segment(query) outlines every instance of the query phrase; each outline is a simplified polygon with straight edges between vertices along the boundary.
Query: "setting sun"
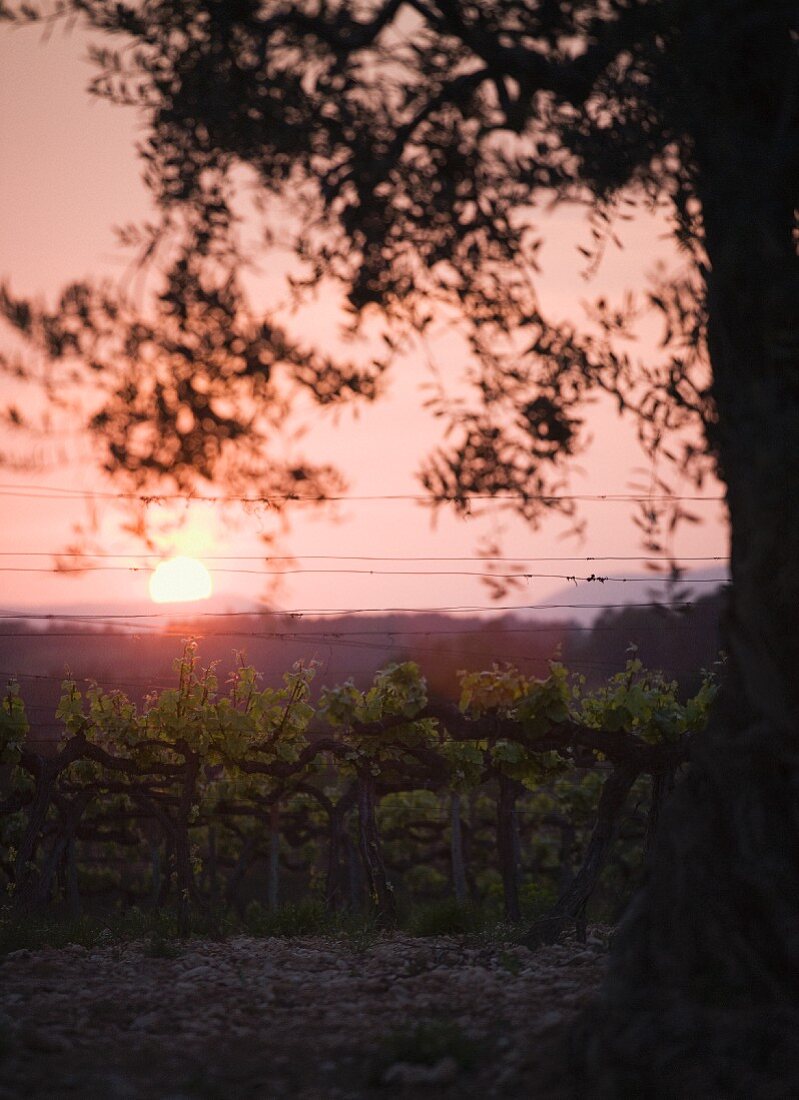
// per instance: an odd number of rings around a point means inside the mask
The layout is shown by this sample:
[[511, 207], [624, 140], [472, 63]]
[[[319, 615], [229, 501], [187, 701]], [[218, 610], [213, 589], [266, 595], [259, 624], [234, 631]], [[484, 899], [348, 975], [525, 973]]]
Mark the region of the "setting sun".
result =
[[157, 603], [184, 602], [206, 599], [211, 595], [212, 583], [210, 573], [202, 563], [196, 559], [182, 555], [160, 562], [150, 577], [149, 588], [151, 599]]

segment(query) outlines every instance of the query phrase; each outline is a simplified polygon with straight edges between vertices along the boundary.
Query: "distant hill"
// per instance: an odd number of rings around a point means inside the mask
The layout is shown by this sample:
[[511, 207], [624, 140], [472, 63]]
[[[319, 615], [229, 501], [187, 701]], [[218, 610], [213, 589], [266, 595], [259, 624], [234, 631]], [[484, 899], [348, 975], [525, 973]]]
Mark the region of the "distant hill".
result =
[[594, 563], [582, 565], [581, 577], [593, 575], [597, 578], [592, 581], [578, 580], [540, 601], [541, 606], [550, 608], [583, 625], [589, 625], [600, 616], [605, 608], [648, 603], [672, 604], [698, 601], [716, 592], [729, 581], [729, 569], [722, 563], [704, 569], [686, 570], [676, 582], [667, 575], [640, 571], [610, 572], [598, 561], [593, 568], [586, 568]]
[[710, 669], [718, 659], [721, 647], [720, 622], [724, 600], [724, 592], [718, 589], [696, 599], [682, 609], [660, 606], [607, 609], [599, 613], [590, 626], [581, 630], [574, 624], [568, 633], [563, 652], [564, 662], [576, 671], [584, 673], [590, 683], [597, 683], [625, 666], [631, 644], [637, 646], [637, 655], [646, 667], [661, 670], [680, 683], [685, 695], [698, 689], [703, 669]]
[[49, 622], [6, 621], [0, 632], [0, 677], [19, 676], [35, 737], [51, 740], [59, 731], [53, 715], [66, 669], [80, 681], [95, 679], [106, 688], [119, 688], [138, 702], [148, 691], [174, 685], [173, 662], [180, 652], [183, 638], [197, 637], [203, 665], [218, 661], [221, 681], [235, 665], [237, 650], [261, 672], [265, 683], [278, 683], [284, 671], [298, 660], [318, 662], [317, 685], [340, 682], [350, 677], [360, 684], [368, 682], [377, 669], [393, 661], [415, 660], [428, 678], [431, 694], [451, 698], [457, 695], [457, 671], [510, 662], [531, 675], [545, 676], [549, 658], [560, 655], [566, 664], [595, 684], [624, 666], [629, 645], [635, 643], [645, 664], [663, 669], [689, 692], [699, 682], [700, 668], [710, 666], [718, 655], [721, 596], [718, 592], [700, 597], [686, 610], [652, 607], [607, 608], [593, 613], [593, 623], [572, 618], [517, 613], [487, 618], [433, 614], [349, 615], [299, 619], [279, 613], [223, 613], [212, 619], [177, 616], [157, 634], [143, 623], [140, 633], [109, 621], [105, 626], [55, 619]]

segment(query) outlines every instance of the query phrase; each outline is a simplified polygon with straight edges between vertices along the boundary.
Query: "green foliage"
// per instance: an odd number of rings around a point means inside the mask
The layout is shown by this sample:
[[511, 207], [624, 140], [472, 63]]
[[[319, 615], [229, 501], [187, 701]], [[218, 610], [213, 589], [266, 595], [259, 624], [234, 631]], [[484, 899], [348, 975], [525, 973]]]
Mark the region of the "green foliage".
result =
[[540, 881], [531, 881], [523, 884], [520, 889], [520, 902], [524, 919], [528, 922], [533, 922], [546, 914], [557, 899], [557, 893], [553, 884]]
[[506, 950], [500, 953], [499, 961], [501, 966], [509, 973], [514, 976], [518, 976], [522, 968], [522, 964], [517, 955], [510, 951]]
[[247, 906], [244, 916], [244, 928], [252, 934], [262, 937], [272, 936], [288, 938], [332, 934], [337, 930], [337, 923], [321, 902], [310, 899], [295, 903], [284, 904], [273, 910], [266, 908], [257, 901], [253, 901]]
[[588, 726], [612, 732], [624, 731], [634, 734], [646, 743], [674, 742], [684, 735], [697, 733], [706, 725], [710, 706], [717, 692], [717, 686], [712, 674], [706, 673], [698, 693], [685, 703], [678, 701], [678, 682], [666, 680], [661, 673], [645, 670], [637, 657], [632, 657], [627, 663], [624, 671], [613, 675], [606, 685], [582, 700], [581, 716]]
[[452, 1057], [461, 1069], [466, 1070], [473, 1068], [477, 1062], [480, 1052], [478, 1044], [466, 1034], [457, 1022], [448, 1019], [432, 1018], [391, 1032], [381, 1041], [375, 1054], [370, 1074], [371, 1083], [380, 1084], [386, 1069], [397, 1062], [428, 1066], [433, 1066], [444, 1058]]
[[23, 743], [29, 729], [24, 703], [19, 693], [19, 686], [15, 679], [8, 682], [7, 688], [0, 707], [0, 765], [14, 765], [19, 762]]
[[438, 752], [448, 765], [450, 777], [450, 787], [456, 791], [465, 791], [477, 787], [482, 777], [485, 761], [485, 743], [464, 741], [444, 741], [436, 746]]
[[469, 904], [458, 903], [453, 897], [438, 901], [425, 903], [414, 907], [405, 925], [411, 935], [422, 937], [433, 936], [462, 936], [475, 933], [484, 926], [484, 918], [479, 908]]
[[460, 678], [461, 693], [460, 698], [460, 709], [477, 717], [488, 712], [509, 713], [528, 690], [530, 682], [517, 669], [510, 665], [502, 667], [495, 664], [490, 671], [461, 673]]
[[[554, 728], [573, 719], [574, 690], [570, 688], [568, 671], [560, 663], [550, 662], [550, 675], [544, 680], [526, 677], [511, 665], [494, 665], [490, 671], [462, 673], [460, 707], [467, 714], [476, 718], [492, 715], [513, 722], [518, 728], [518, 738], [512, 740], [505, 737], [490, 740], [489, 759], [496, 770], [529, 786], [534, 786], [564, 770], [564, 761], [555, 753], [540, 752], [534, 743], [544, 737]], [[465, 776], [468, 769], [458, 762], [460, 772]]]
[[160, 931], [155, 931], [150, 937], [146, 945], [145, 952], [150, 958], [167, 959], [173, 959], [179, 957], [182, 952], [181, 946], [176, 942], [165, 937]]
[[[137, 708], [123, 693], [92, 687], [82, 693], [73, 679], [65, 680], [57, 714], [63, 725], [62, 767], [39, 835], [27, 836], [31, 807], [40, 772], [35, 753], [24, 755], [26, 724], [19, 690], [12, 684], [1, 710], [10, 798], [0, 819], [0, 882], [11, 899], [22, 885], [66, 900], [69, 891], [98, 901], [125, 893], [138, 903], [179, 902], [184, 935], [199, 923], [216, 934], [228, 915], [214, 915], [226, 878], [238, 865], [258, 867], [239, 896], [243, 907], [269, 858], [269, 836], [277, 821], [283, 858], [302, 882], [307, 899], [273, 911], [251, 905], [246, 924], [261, 934], [296, 935], [333, 928], [323, 908], [330, 815], [339, 800], [350, 800], [339, 825], [351, 853], [363, 844], [353, 783], [367, 773], [374, 777], [377, 834], [401, 904], [412, 912], [420, 900], [438, 899], [429, 912], [416, 911], [414, 926], [471, 928], [476, 916], [440, 899], [450, 889], [453, 791], [460, 795], [462, 831], [478, 899], [492, 906], [501, 887], [496, 865], [496, 779], [504, 776], [516, 781], [523, 864], [522, 909], [534, 915], [547, 906], [563, 858], [576, 863], [592, 825], [606, 770], [575, 768], [571, 754], [574, 743], [590, 745], [589, 760], [601, 765], [603, 736], [614, 753], [634, 753], [639, 762], [651, 746], [675, 746], [675, 762], [684, 758], [686, 740], [703, 728], [716, 688], [709, 677], [691, 700], [681, 702], [675, 685], [634, 660], [593, 693], [556, 662], [545, 679], [528, 678], [510, 665], [462, 675], [461, 718], [453, 708], [451, 725], [426, 711], [426, 684], [414, 663], [396, 664], [378, 672], [365, 691], [351, 683], [323, 688], [315, 706], [310, 692], [316, 668], [297, 664], [275, 688], [261, 688], [255, 670], [242, 665], [222, 687], [213, 668], [201, 668], [194, 643], [176, 660], [177, 686], [150, 696]], [[358, 872], [344, 848], [338, 853], [338, 901], [346, 894], [358, 908]], [[95, 861], [89, 865], [68, 832], [76, 823], [91, 842]], [[572, 829], [565, 853], [559, 822], [566, 820]], [[636, 804], [646, 806], [649, 786], [644, 782]], [[66, 867], [68, 840], [74, 865]]]
[[403, 716], [412, 719], [424, 706], [427, 700], [426, 683], [415, 663], [407, 662], [402, 664], [393, 664], [375, 673], [372, 685], [365, 691], [359, 691], [351, 679], [337, 687], [322, 689], [318, 710], [333, 727], [377, 722], [386, 717]]
[[122, 691], [105, 692], [95, 685], [83, 696], [72, 679], [64, 682], [56, 716], [63, 722], [66, 734], [85, 733], [88, 739], [107, 749], [126, 747], [138, 752], [144, 762], [151, 763], [190, 752], [197, 753], [211, 765], [239, 759], [251, 749], [277, 760], [294, 761], [304, 745], [303, 735], [314, 712], [308, 701], [315, 667], [298, 664], [284, 675], [282, 688], [257, 689], [258, 673], [251, 667], [241, 667], [231, 679], [226, 693], [221, 695], [214, 668], [199, 668], [196, 643], [189, 642], [175, 664], [179, 685], [148, 697], [141, 713]]
[[178, 934], [174, 914], [168, 911], [146, 912], [134, 907], [123, 913], [104, 912], [100, 914], [89, 914], [74, 918], [58, 913], [19, 914], [10, 906], [0, 909], [0, 956], [20, 949], [37, 950], [45, 946], [59, 948], [75, 945], [88, 949], [109, 946], [115, 943], [157, 939], [167, 942], [174, 940]]
[[519, 721], [527, 733], [534, 737], [544, 735], [553, 725], [567, 721], [570, 716], [571, 693], [569, 689], [569, 673], [559, 662], [550, 662], [550, 675], [544, 680], [526, 677], [511, 665], [500, 666], [494, 665], [490, 671], [466, 673], [460, 675], [461, 689], [460, 706], [464, 712], [474, 716], [493, 713]]
[[361, 692], [350, 679], [340, 686], [322, 688], [317, 713], [332, 727], [346, 732], [348, 749], [340, 765], [346, 774], [367, 767], [376, 777], [387, 762], [405, 759], [406, 750], [433, 745], [437, 730], [436, 722], [426, 718], [414, 719], [427, 703], [427, 685], [417, 665], [412, 662], [391, 665], [375, 673], [372, 686]]
[[[430, 864], [421, 862], [412, 864], [403, 874], [403, 885], [406, 892], [415, 898], [422, 899], [440, 895], [449, 887], [449, 876], [445, 870]], [[390, 862], [392, 845], [386, 842], [386, 856]], [[402, 846], [407, 850], [412, 842], [410, 836]], [[423, 859], [424, 851], [422, 847], [421, 852]]]

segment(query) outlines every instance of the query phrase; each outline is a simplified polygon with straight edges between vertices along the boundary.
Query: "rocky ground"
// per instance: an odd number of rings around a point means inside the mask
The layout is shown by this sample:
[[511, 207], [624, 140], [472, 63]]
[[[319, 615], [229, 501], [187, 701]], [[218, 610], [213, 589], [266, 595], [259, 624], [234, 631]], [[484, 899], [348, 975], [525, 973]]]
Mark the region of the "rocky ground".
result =
[[22, 1097], [118, 1100], [204, 1098], [291, 1098], [295, 1100], [358, 1100], [375, 1097], [509, 1097], [549, 1099], [561, 1090], [541, 1085], [540, 1053], [594, 995], [604, 967], [606, 934], [596, 930], [585, 945], [570, 942], [533, 951], [518, 945], [443, 937], [422, 939], [393, 934], [360, 940], [234, 938], [224, 942], [190, 941], [178, 948], [158, 942], [13, 952], [0, 959], [0, 1100]]

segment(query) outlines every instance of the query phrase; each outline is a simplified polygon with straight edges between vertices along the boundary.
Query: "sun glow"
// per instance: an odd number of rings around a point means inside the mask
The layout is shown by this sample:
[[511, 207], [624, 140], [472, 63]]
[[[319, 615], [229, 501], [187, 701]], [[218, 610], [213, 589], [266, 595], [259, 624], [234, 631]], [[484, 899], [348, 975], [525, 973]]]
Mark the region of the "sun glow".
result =
[[180, 555], [159, 563], [149, 579], [149, 590], [151, 598], [155, 603], [163, 603], [197, 601], [210, 597], [212, 590], [212, 582], [210, 574], [206, 567], [198, 560], [184, 555]]

